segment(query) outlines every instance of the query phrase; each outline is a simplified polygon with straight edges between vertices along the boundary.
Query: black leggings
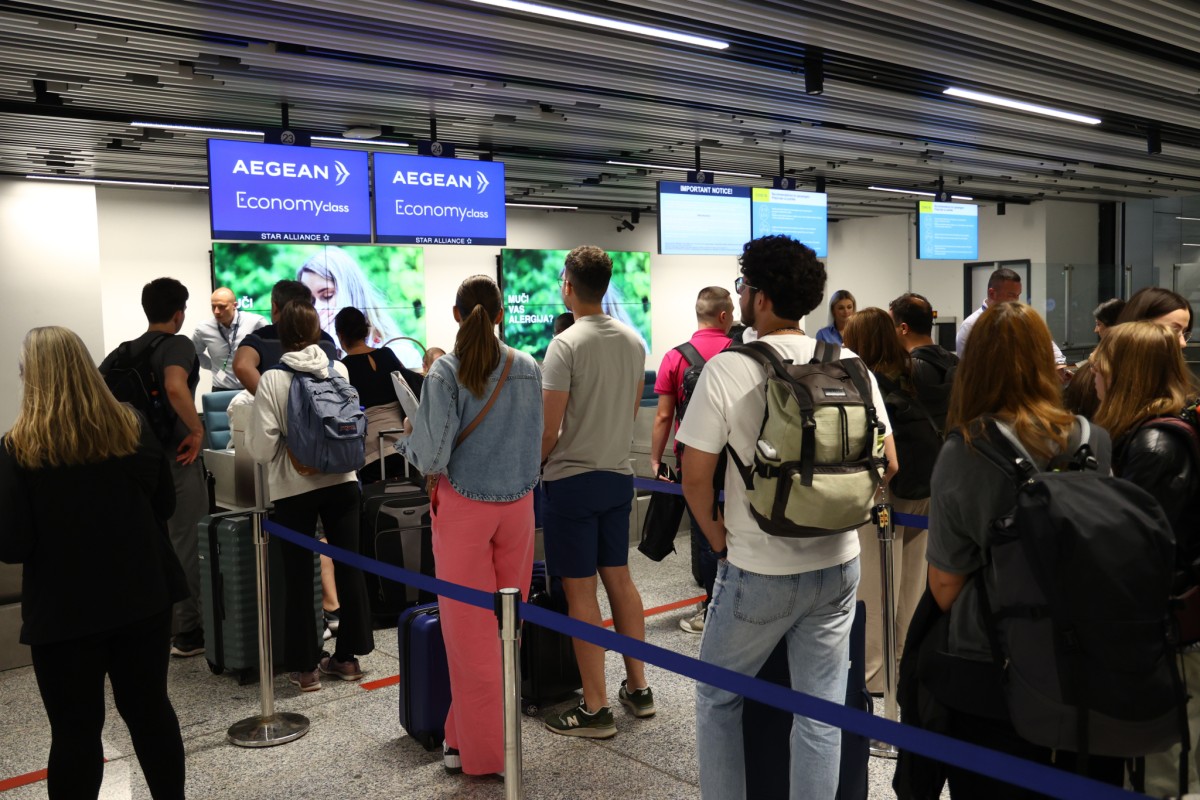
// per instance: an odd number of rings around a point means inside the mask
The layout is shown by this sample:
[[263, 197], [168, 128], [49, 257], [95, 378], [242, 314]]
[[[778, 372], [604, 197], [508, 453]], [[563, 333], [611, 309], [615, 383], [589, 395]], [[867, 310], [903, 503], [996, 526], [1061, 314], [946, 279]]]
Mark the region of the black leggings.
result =
[[101, 634], [53, 644], [34, 645], [31, 649], [35, 674], [53, 734], [48, 765], [48, 794], [51, 800], [75, 800], [98, 797], [103, 777], [103, 752], [101, 733], [105, 720], [104, 681], [106, 673], [111, 681], [116, 707], [130, 731], [133, 747], [154, 800], [174, 800], [184, 798], [185, 771], [184, 750], [178, 721], [167, 692], [171, 613], [168, 608], [153, 617]]
[[[359, 553], [360, 495], [358, 482], [348, 481], [274, 501], [273, 521], [301, 534], [314, 536], [319, 516], [329, 544]], [[288, 671], [310, 671], [316, 668], [321, 652], [314, 614], [314, 598], [313, 552], [283, 541], [282, 548], [285, 607], [283, 668]], [[374, 645], [367, 590], [362, 572], [335, 560], [334, 575], [340, 607], [335, 657], [340, 661], [372, 652]]]

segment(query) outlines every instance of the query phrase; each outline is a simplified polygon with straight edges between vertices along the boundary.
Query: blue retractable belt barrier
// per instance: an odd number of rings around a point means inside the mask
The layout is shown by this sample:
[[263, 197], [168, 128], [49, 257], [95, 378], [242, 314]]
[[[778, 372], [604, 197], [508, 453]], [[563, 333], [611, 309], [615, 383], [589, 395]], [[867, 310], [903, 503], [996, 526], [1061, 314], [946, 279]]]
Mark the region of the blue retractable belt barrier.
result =
[[[1093, 800], [1131, 800], [1144, 796], [1077, 775], [859, 711], [723, 668], [522, 602], [520, 617], [543, 627], [637, 659], [748, 698], [955, 766], [1064, 800], [1083, 797]], [[493, 611], [494, 594], [437, 579], [368, 558], [299, 533], [268, 520], [263, 527], [272, 535], [355, 568], [457, 601]]]

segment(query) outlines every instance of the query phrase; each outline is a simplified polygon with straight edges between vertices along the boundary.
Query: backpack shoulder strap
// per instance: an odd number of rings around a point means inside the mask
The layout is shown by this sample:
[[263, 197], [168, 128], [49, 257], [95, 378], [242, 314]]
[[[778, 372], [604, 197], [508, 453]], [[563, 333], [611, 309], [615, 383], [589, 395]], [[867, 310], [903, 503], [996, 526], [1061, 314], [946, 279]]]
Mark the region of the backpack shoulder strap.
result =
[[760, 340], [729, 347], [729, 351], [743, 354], [757, 362], [769, 371], [774, 371], [779, 377], [787, 377], [786, 370], [775, 349], [767, 343]]
[[991, 417], [984, 421], [981, 432], [983, 436], [973, 436], [970, 446], [994, 464], [1019, 487], [1039, 472], [1036, 464], [1018, 441], [1010, 432], [1006, 434], [1004, 427]]
[[693, 367], [705, 365], [706, 360], [700, 353], [696, 347], [689, 342], [686, 342], [672, 349], [679, 351], [689, 366]]
[[841, 346], [833, 345], [818, 338], [813, 358], [810, 363], [829, 363], [841, 359]]

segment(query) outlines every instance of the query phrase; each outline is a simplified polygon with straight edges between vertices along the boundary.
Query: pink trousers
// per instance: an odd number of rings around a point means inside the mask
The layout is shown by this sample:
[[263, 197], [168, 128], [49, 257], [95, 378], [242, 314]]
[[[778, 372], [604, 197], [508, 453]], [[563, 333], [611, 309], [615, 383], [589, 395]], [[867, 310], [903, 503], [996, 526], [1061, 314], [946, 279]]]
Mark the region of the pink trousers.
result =
[[[436, 489], [432, 525], [437, 578], [491, 593], [506, 587], [519, 587], [524, 598], [529, 593], [534, 547], [534, 521], [532, 492], [515, 502], [497, 503], [465, 499], [453, 489], [446, 477], [442, 476]], [[490, 610], [440, 598], [440, 618], [447, 651], [452, 699], [445, 726], [447, 744], [460, 751], [464, 773], [484, 776], [504, 771], [501, 660], [496, 615]]]

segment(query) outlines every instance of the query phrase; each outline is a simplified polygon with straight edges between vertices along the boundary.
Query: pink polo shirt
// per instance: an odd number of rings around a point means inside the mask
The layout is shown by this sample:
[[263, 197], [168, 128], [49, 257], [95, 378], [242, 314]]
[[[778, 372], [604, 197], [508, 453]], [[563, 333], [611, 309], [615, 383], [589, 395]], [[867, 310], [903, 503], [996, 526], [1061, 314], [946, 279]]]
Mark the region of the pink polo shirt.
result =
[[[654, 389], [656, 394], [674, 394], [678, 403], [683, 374], [688, 366], [687, 362], [679, 351], [673, 348], [664, 356], [657, 374]], [[704, 328], [696, 331], [689, 341], [706, 361], [729, 346], [731, 339], [719, 328]]]

